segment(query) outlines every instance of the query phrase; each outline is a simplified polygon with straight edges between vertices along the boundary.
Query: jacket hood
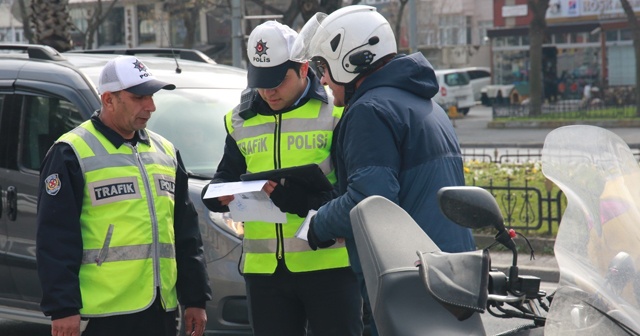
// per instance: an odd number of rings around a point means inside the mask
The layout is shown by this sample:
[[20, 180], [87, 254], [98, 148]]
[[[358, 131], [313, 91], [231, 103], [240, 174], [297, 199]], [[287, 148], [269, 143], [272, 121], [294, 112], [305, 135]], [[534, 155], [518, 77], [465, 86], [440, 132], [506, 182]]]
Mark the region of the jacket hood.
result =
[[435, 73], [433, 68], [429, 61], [424, 57], [422, 53], [416, 53], [409, 55], [399, 55], [395, 57], [387, 64], [367, 77], [356, 90], [353, 97], [349, 100], [352, 102], [367, 91], [379, 87], [393, 87], [413, 93], [423, 98], [430, 99], [438, 93], [439, 87]]

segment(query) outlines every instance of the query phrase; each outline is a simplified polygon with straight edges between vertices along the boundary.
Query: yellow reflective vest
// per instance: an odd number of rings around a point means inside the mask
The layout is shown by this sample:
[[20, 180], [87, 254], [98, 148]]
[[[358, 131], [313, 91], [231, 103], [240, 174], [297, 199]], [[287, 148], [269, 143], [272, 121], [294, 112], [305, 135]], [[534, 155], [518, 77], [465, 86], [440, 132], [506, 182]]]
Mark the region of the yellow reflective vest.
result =
[[[332, 96], [328, 94], [330, 99], [328, 105], [316, 99], [310, 99], [306, 104], [285, 113], [268, 116], [259, 114], [246, 120], [241, 117], [235, 108], [225, 116], [226, 130], [234, 139], [245, 158], [248, 172], [254, 173], [279, 168], [284, 168], [313, 163], [318, 164], [331, 182], [335, 183], [335, 174], [330, 158], [330, 151], [334, 128], [342, 115], [343, 109], [333, 106]], [[283, 259], [288, 269], [293, 272], [303, 272], [348, 267], [349, 263], [346, 249], [343, 243], [337, 243], [329, 248], [312, 251], [306, 241], [294, 236], [304, 219], [294, 214], [287, 214], [287, 223], [277, 224], [254, 221], [244, 223], [243, 251], [241, 269], [244, 274], [273, 274], [277, 266], [279, 260]]]
[[174, 226], [174, 198], [177, 163], [175, 150], [172, 144], [161, 136], [149, 131], [150, 145], [140, 142], [134, 147], [126, 143], [117, 148], [101, 133], [96, 129], [91, 121], [86, 121], [78, 127], [60, 137], [57, 141], [68, 143], [75, 152], [85, 179], [84, 195], [80, 219], [83, 248], [83, 257], [79, 273], [79, 279], [82, 302], [81, 315], [87, 317], [99, 317], [131, 313], [144, 310], [152, 304], [159, 287], [164, 308], [168, 311], [177, 309], [175, 243]]

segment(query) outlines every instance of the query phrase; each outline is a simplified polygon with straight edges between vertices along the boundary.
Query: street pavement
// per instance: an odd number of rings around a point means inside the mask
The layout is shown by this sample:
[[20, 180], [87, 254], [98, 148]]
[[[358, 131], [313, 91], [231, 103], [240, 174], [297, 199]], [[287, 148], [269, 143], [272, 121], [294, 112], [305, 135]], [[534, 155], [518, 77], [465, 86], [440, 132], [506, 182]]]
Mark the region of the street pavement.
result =
[[[478, 147], [484, 148], [503, 147], [537, 147], [542, 148], [546, 136], [553, 128], [505, 128], [497, 129], [487, 128], [487, 124], [492, 120], [492, 108], [476, 104], [467, 115], [461, 118], [453, 119], [454, 126], [460, 143], [463, 148]], [[640, 147], [640, 129], [631, 127], [629, 128], [610, 128], [608, 129], [621, 137], [630, 147]]]

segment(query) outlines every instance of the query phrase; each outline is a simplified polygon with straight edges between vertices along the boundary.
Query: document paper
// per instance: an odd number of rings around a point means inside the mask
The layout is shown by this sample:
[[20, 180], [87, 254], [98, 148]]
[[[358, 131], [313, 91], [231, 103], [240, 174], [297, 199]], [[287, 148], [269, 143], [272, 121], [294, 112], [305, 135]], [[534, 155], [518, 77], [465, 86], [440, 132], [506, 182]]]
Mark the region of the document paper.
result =
[[234, 195], [234, 200], [229, 203], [230, 214], [234, 221], [262, 221], [274, 223], [287, 223], [286, 213], [282, 212], [272, 201], [262, 189], [267, 180], [259, 180], [257, 181], [235, 182], [210, 184], [203, 198], [215, 198], [228, 195]]

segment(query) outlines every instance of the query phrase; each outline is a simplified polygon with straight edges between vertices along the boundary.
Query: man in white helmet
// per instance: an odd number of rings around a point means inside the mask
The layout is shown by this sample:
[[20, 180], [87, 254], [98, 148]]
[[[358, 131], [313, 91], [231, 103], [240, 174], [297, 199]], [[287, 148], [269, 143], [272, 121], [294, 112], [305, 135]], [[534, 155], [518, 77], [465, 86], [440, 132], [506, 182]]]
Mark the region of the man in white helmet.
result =
[[361, 282], [363, 298], [368, 301], [349, 217], [350, 210], [368, 196], [381, 195], [398, 204], [409, 213], [437, 245], [445, 252], [457, 252], [475, 250], [475, 244], [470, 230], [457, 225], [445, 218], [438, 207], [437, 192], [441, 187], [464, 185], [463, 162], [456, 134], [444, 110], [432, 100], [439, 88], [433, 68], [421, 53], [397, 55], [396, 40], [388, 22], [374, 7], [357, 5], [342, 8], [329, 15], [319, 13], [307, 22], [301, 31], [294, 47], [296, 59], [311, 59], [315, 64], [322, 83], [330, 87], [334, 95], [334, 104], [345, 107], [343, 117], [336, 128], [332, 156], [336, 164], [337, 186], [340, 196], [322, 206], [312, 220], [308, 234], [309, 244], [314, 250], [330, 241], [345, 237], [351, 263]]
[[[294, 236], [310, 209], [315, 209], [333, 196], [331, 192], [313, 192], [286, 178], [268, 182], [264, 188], [273, 201], [286, 215], [287, 223], [271, 223], [259, 221], [245, 221], [242, 258], [239, 267], [246, 281], [248, 304], [254, 336], [304, 336], [306, 323], [315, 336], [360, 336], [362, 332], [362, 300], [357, 279], [349, 265], [349, 258], [344, 243], [327, 243], [321, 252], [311, 250], [307, 242]], [[249, 90], [244, 93], [242, 102], [225, 116], [227, 135], [223, 157], [211, 182], [216, 183], [240, 181], [240, 175], [316, 163], [330, 181], [335, 182], [334, 170], [330, 157], [330, 151], [333, 131], [344, 110], [332, 104], [332, 97], [306, 62], [291, 61], [289, 54], [298, 34], [289, 27], [274, 21], [268, 21], [257, 26], [250, 34], [247, 45]], [[204, 198], [203, 202], [212, 212], [229, 212], [228, 204], [235, 199], [233, 194], [216, 198]]]

